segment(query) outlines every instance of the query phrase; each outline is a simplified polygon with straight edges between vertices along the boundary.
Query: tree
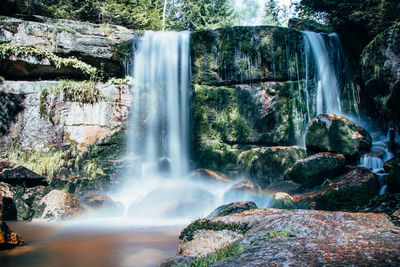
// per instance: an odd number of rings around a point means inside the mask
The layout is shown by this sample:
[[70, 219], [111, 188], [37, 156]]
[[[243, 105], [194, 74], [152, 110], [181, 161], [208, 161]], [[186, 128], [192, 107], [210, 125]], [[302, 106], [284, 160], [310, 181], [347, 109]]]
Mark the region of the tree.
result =
[[277, 0], [268, 0], [266, 4], [265, 5], [265, 11], [264, 24], [268, 25], [279, 26], [280, 24], [280, 18], [279, 20], [281, 10], [276, 1]]
[[233, 17], [232, 14], [232, 10], [229, 4], [229, 0], [173, 0], [168, 4], [167, 13], [167, 21], [166, 23], [169, 29], [178, 30], [190, 30], [213, 29], [226, 26], [231, 25]]
[[359, 50], [361, 49], [378, 34], [391, 25], [400, 18], [400, 1], [396, 0], [301, 0], [297, 7], [301, 14], [306, 15], [315, 14], [324, 16], [331, 25], [341, 34], [360, 41], [358, 44], [352, 44], [354, 45], [353, 49]]
[[[254, 25], [258, 16], [258, 15], [260, 8], [259, 4], [257, 0], [243, 0], [241, 1], [242, 5], [240, 6], [236, 6], [233, 12], [233, 24], [238, 26], [243, 25]], [[232, 5], [236, 5], [235, 0], [231, 0]]]

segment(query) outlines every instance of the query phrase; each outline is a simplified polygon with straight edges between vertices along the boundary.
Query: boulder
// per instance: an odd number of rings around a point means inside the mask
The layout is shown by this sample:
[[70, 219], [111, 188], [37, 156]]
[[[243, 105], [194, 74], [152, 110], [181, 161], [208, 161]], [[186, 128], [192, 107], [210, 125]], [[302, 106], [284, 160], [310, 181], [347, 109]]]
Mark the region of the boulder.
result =
[[295, 209], [296, 207], [294, 200], [289, 194], [282, 192], [278, 192], [273, 195], [273, 199], [270, 207], [272, 208], [281, 209]]
[[282, 192], [290, 194], [298, 193], [301, 190], [302, 186], [302, 185], [295, 182], [291, 180], [286, 180], [288, 181], [281, 181], [273, 183], [267, 186], [264, 190], [265, 192], [269, 193], [273, 193]]
[[224, 216], [229, 215], [235, 213], [240, 213], [247, 210], [256, 209], [258, 208], [256, 204], [254, 202], [248, 201], [240, 201], [232, 203], [224, 205], [223, 205], [217, 208], [206, 217], [208, 218], [213, 217]]
[[306, 132], [306, 144], [307, 150], [315, 152], [329, 152], [343, 154], [346, 156], [355, 156], [361, 151], [370, 149], [372, 145], [372, 140], [370, 134], [364, 129], [342, 116], [331, 114], [321, 114], [314, 119], [308, 124]]
[[306, 151], [297, 146], [285, 147], [278, 146], [280, 147], [265, 147], [257, 148], [241, 153], [239, 157], [240, 170], [249, 180], [263, 188], [267, 187], [270, 184], [275, 182], [284, 180], [283, 174], [299, 160], [306, 157]]
[[386, 180], [388, 187], [388, 191], [391, 193], [400, 193], [400, 157], [398, 156], [387, 162], [385, 162], [384, 166], [385, 170], [389, 172], [388, 176], [387, 176]]
[[[52, 19], [36, 16], [36, 21], [24, 21], [16, 18], [4, 17], [0, 18], [0, 25], [2, 29], [0, 32], [0, 38], [3, 42], [23, 47], [34, 47], [38, 49], [65, 57], [69, 57], [74, 56], [85, 62], [103, 70], [106, 74], [114, 76], [123, 76], [123, 56], [131, 49], [131, 40], [138, 34], [121, 26], [105, 24], [100, 25], [90, 23], [59, 19]], [[60, 74], [64, 76], [70, 72], [70, 69], [63, 69], [51, 68], [46, 62], [46, 57], [42, 60], [31, 57], [24, 61], [12, 60], [2, 65], [4, 75], [15, 78], [38, 77], [37, 75], [49, 77], [53, 74]]]
[[286, 180], [291, 180], [302, 185], [306, 187], [313, 187], [322, 184], [326, 179], [338, 176], [345, 171], [345, 158], [343, 155], [326, 152], [322, 152], [303, 159], [298, 160], [292, 167], [285, 172], [284, 176]]
[[108, 196], [99, 192], [93, 191], [86, 193], [86, 195], [82, 198], [82, 203], [84, 204], [95, 211], [97, 216], [98, 215], [103, 215], [107, 216], [114, 215], [123, 215], [124, 209], [124, 207], [122, 203], [118, 202], [116, 202]]
[[17, 220], [17, 210], [14, 202], [12, 198], [4, 197], [0, 197], [0, 221]]
[[208, 169], [196, 169], [189, 174], [190, 178], [199, 179], [199, 178], [206, 181], [216, 182], [225, 183], [229, 183], [233, 180], [226, 175], [224, 174], [223, 173]]
[[0, 181], [7, 183], [11, 185], [20, 185], [26, 187], [33, 187], [41, 185], [47, 186], [48, 184], [45, 177], [39, 175], [22, 166], [11, 162], [7, 160], [1, 159], [0, 162]]
[[294, 200], [298, 208], [302, 208], [322, 210], [340, 211], [351, 211], [358, 210], [369, 202], [372, 198], [378, 194], [379, 190], [379, 182], [376, 174], [365, 168], [354, 168], [335, 181], [330, 183], [315, 191], [300, 195], [294, 196]]
[[44, 198], [39, 201], [38, 205], [38, 209], [35, 213], [34, 218], [38, 220], [49, 221], [57, 221], [69, 219], [76, 217], [82, 214], [83, 210], [80, 203], [77, 198], [66, 192], [59, 190], [51, 190]]
[[[177, 254], [177, 259], [183, 266], [182, 257], [186, 256], [187, 262], [193, 262], [197, 257], [206, 255], [235, 244], [239, 247], [233, 255], [228, 253], [226, 258], [212, 264], [215, 266], [287, 266], [292, 265], [307, 266], [366, 265], [400, 265], [400, 252], [399, 248], [400, 240], [400, 228], [394, 225], [385, 214], [367, 213], [356, 213], [298, 210], [259, 209], [246, 211], [222, 217], [214, 217], [202, 221], [203, 229], [198, 226], [199, 230], [195, 231], [191, 240], [185, 239], [189, 227], [184, 229], [181, 234]], [[244, 228], [247, 224], [247, 231], [241, 232], [227, 229]], [[213, 231], [205, 231], [211, 226], [218, 228]], [[169, 260], [170, 265], [173, 265], [174, 260]], [[213, 257], [213, 253], [207, 256]]]
[[0, 250], [9, 249], [17, 246], [21, 246], [24, 245], [24, 241], [18, 233], [16, 233], [9, 228], [5, 222], [0, 222]]

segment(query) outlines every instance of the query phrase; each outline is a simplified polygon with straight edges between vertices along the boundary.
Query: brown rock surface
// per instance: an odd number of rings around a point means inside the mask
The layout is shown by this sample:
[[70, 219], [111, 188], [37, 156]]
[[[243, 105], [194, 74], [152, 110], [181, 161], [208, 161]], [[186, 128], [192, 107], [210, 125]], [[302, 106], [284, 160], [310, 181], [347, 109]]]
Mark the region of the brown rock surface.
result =
[[[217, 263], [212, 266], [293, 266], [342, 266], [346, 265], [365, 266], [377, 265], [394, 266], [400, 264], [400, 228], [395, 226], [385, 214], [336, 212], [301, 210], [260, 209], [247, 211], [222, 217], [209, 218], [208, 222], [221, 222], [229, 224], [248, 224], [252, 228], [238, 241], [245, 247], [242, 251], [235, 255]], [[283, 231], [290, 232], [290, 235], [278, 235]], [[178, 251], [178, 255], [185, 255], [185, 251]], [[200, 241], [195, 234], [193, 240]], [[274, 235], [268, 234], [272, 232], [279, 233]], [[202, 241], [209, 243], [211, 239]], [[206, 237], [201, 235], [202, 240]], [[185, 250], [190, 251], [188, 246]], [[212, 247], [216, 249], [221, 247]]]
[[376, 174], [365, 168], [354, 168], [342, 176], [337, 180], [317, 190], [303, 194], [294, 196], [294, 200], [297, 206], [302, 208], [306, 208], [328, 210], [358, 210], [357, 208], [366, 204], [375, 196], [378, 194], [379, 186]]
[[190, 177], [195, 178], [201, 178], [205, 180], [215, 181], [218, 182], [229, 183], [233, 180], [223, 173], [208, 169], [197, 169], [190, 173]]
[[0, 222], [0, 250], [7, 249], [17, 246], [22, 245], [24, 245], [24, 242], [19, 234], [14, 232], [9, 228], [5, 222]]

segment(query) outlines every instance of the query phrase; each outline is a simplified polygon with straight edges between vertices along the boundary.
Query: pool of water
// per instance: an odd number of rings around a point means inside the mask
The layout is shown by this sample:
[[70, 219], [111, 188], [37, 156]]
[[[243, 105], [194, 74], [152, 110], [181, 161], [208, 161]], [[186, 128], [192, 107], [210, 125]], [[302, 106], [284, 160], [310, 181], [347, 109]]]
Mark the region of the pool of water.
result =
[[166, 259], [173, 256], [177, 248], [179, 232], [185, 227], [183, 225], [165, 226], [154, 226], [150, 227], [129, 225], [123, 226], [111, 223], [107, 225], [103, 224], [63, 224], [42, 224], [27, 222], [7, 222], [10, 228], [19, 233], [27, 245], [4, 251], [0, 251], [0, 266], [11, 266], [15, 267], [22, 266], [44, 266], [66, 266], [70, 267], [82, 266], [89, 267], [94, 266], [98, 267], [105, 266], [156, 266]]

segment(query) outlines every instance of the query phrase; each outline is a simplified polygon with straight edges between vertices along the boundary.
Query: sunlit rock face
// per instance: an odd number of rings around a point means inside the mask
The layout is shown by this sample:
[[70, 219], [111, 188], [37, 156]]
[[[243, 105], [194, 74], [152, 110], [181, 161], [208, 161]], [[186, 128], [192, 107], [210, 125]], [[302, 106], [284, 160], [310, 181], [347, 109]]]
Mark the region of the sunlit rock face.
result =
[[0, 250], [9, 249], [17, 246], [21, 246], [25, 244], [23, 240], [19, 234], [11, 230], [5, 222], [0, 222]]
[[[26, 21], [14, 18], [4, 17], [0, 19], [1, 30], [0, 35], [1, 42], [26, 47], [34, 47], [49, 52], [64, 56], [76, 56], [83, 61], [89, 64], [101, 69], [110, 75], [119, 76], [123, 76], [123, 69], [122, 64], [124, 53], [129, 51], [132, 39], [136, 34], [132, 31], [124, 27], [113, 25], [102, 25], [68, 20], [54, 19], [36, 16], [34, 21]], [[24, 78], [41, 77], [49, 79], [49, 77], [66, 76], [82, 77], [82, 74], [69, 68], [60, 69], [50, 65], [45, 59], [36, 58], [33, 56], [25, 59], [17, 58], [10, 58], [4, 61], [0, 68], [4, 76], [16, 78]]]
[[307, 127], [306, 138], [306, 142], [307, 150], [315, 152], [330, 152], [342, 154], [349, 156], [357, 155], [361, 151], [368, 151], [372, 145], [372, 139], [369, 133], [364, 129], [346, 118], [342, 116], [331, 114], [320, 114], [318, 117], [311, 121]]
[[[252, 210], [221, 217], [216, 217], [197, 222], [197, 229], [194, 233], [191, 240], [185, 239], [185, 229], [182, 233], [176, 259], [180, 261], [185, 260], [180, 256], [199, 256], [192, 253], [196, 248], [202, 255], [212, 252], [204, 250], [201, 244], [213, 244], [212, 249], [221, 249], [237, 242], [244, 246], [237, 254], [220, 261], [212, 266], [226, 266], [289, 265], [293, 264], [302, 266], [315, 265], [360, 265], [399, 264], [400, 227], [395, 227], [386, 214], [331, 212], [322, 211], [264, 209], [266, 210]], [[246, 225], [250, 228], [243, 234], [240, 230], [227, 230], [223, 228], [235, 229], [235, 225]], [[222, 228], [214, 231], [205, 231], [212, 225]], [[190, 257], [185, 258], [189, 261], [194, 259]]]
[[[127, 118], [131, 95], [128, 86], [124, 85], [115, 85], [97, 84], [96, 87], [102, 96], [102, 99], [93, 103], [81, 103], [65, 99], [62, 90], [58, 91], [56, 89], [62, 86], [62, 82], [51, 81], [35, 82], [11, 81], [5, 81], [0, 86], [0, 91], [12, 95], [19, 96], [24, 100], [20, 104], [21, 108], [18, 114], [17, 119], [10, 127], [6, 135], [1, 138], [1, 143], [11, 143], [17, 139], [22, 148], [32, 148], [38, 151], [42, 150], [46, 151], [53, 146], [59, 147], [73, 142], [79, 145], [84, 146], [101, 143], [106, 138], [111, 136], [122, 129]], [[44, 94], [44, 89], [48, 89], [48, 93]]]

